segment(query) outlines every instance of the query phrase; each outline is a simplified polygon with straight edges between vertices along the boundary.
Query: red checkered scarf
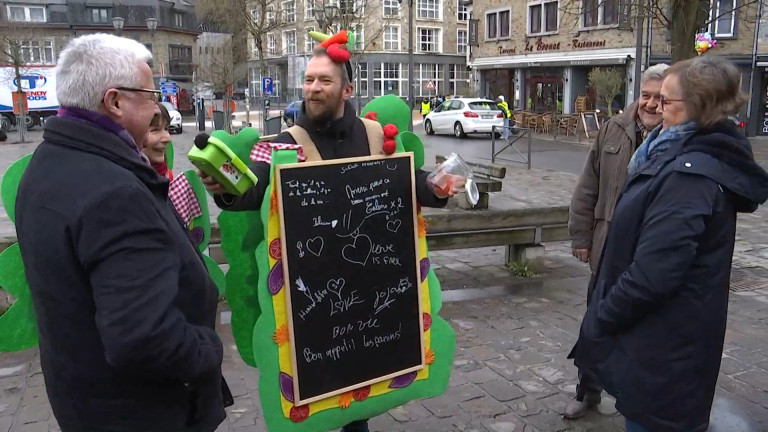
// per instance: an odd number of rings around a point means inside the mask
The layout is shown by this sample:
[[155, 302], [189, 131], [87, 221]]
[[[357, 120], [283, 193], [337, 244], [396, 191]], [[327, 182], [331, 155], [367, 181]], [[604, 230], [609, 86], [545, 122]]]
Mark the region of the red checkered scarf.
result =
[[189, 225], [190, 221], [203, 214], [194, 192], [184, 174], [176, 176], [170, 183], [169, 190], [169, 198], [178, 214], [186, 226]]
[[306, 161], [306, 157], [303, 153], [302, 146], [297, 144], [278, 143], [268, 142], [258, 142], [252, 149], [250, 156], [250, 160], [256, 162], [262, 162], [271, 163], [271, 158], [272, 150], [297, 150], [298, 161], [302, 162]]

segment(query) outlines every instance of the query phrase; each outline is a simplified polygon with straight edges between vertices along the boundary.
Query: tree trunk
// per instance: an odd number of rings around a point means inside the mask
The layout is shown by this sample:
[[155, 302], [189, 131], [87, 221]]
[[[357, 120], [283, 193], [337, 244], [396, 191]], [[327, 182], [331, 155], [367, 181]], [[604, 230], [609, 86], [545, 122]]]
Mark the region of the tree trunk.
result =
[[673, 18], [669, 24], [669, 29], [671, 41], [671, 60], [673, 63], [691, 58], [696, 57], [697, 53], [694, 46], [695, 38], [698, 30], [703, 26], [706, 21], [706, 13], [702, 13], [703, 8], [709, 9], [709, 1], [704, 2], [697, 0], [672, 0], [672, 14]]

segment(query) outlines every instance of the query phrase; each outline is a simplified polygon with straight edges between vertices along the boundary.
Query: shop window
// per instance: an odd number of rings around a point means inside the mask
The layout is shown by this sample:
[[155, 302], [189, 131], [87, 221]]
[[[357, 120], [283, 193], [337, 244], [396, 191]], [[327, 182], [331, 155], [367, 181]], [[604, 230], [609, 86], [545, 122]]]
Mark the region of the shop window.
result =
[[712, 4], [711, 12], [709, 30], [715, 37], [735, 37], [735, 22], [737, 13], [736, 6], [736, 0], [712, 0], [711, 6]]
[[618, 25], [619, 21], [619, 0], [582, 0], [581, 7], [581, 22], [582, 28], [594, 28], [600, 26], [611, 26]]
[[533, 35], [550, 34], [558, 31], [559, 19], [559, 6], [558, 1], [552, 1], [541, 0], [528, 3], [528, 34]]
[[506, 9], [502, 10], [498, 10], [486, 12], [486, 40], [505, 39], [510, 37], [511, 13], [510, 9]]

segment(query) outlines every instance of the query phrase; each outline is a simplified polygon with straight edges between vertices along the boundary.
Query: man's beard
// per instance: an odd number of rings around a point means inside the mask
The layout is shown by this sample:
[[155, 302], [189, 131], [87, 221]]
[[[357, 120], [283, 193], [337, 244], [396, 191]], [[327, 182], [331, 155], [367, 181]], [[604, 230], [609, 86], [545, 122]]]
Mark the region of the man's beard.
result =
[[336, 101], [341, 101], [341, 93], [330, 95], [321, 102], [322, 106], [312, 104], [312, 101], [305, 98], [305, 102], [303, 105], [304, 112], [311, 121], [315, 123], [321, 124], [329, 122], [335, 118], [337, 108]]

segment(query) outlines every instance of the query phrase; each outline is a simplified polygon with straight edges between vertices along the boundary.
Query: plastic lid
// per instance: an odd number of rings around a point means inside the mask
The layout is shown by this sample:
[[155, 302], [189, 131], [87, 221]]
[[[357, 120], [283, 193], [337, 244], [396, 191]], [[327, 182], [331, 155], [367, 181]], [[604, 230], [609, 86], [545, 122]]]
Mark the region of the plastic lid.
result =
[[479, 192], [476, 184], [473, 178], [469, 177], [471, 178], [467, 178], [465, 186], [468, 200], [473, 207], [478, 203], [479, 199]]

